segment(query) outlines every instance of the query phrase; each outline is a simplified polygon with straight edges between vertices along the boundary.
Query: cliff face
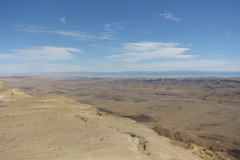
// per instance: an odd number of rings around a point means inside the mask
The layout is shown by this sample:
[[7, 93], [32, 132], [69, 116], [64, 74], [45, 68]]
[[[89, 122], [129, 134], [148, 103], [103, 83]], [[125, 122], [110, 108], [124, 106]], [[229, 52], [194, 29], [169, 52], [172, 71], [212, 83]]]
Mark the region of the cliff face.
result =
[[0, 91], [2, 91], [6, 90], [6, 84], [4, 82], [0, 81]]
[[228, 145], [223, 143], [218, 142], [214, 142], [214, 141], [201, 138], [195, 135], [188, 132], [182, 131], [176, 131], [164, 128], [160, 126], [158, 126], [153, 128], [152, 128], [157, 134], [180, 142], [185, 142], [181, 145], [185, 145], [185, 147], [191, 150], [197, 155], [203, 159], [210, 160], [221, 160], [229, 158], [234, 160], [234, 158], [227, 155], [226, 156], [226, 152], [224, 153], [225, 155], [223, 156], [219, 155], [216, 153], [214, 152], [219, 152], [220, 150], [225, 151], [223, 150], [224, 146], [222, 145]]
[[[0, 128], [1, 126], [0, 135], [4, 135], [0, 138], [1, 159], [15, 160], [20, 159], [53, 159], [57, 160], [78, 159], [116, 159], [133, 160], [137, 159], [148, 160], [165, 160], [169, 159], [200, 160], [200, 157], [193, 155], [191, 151], [178, 147], [172, 145], [168, 139], [157, 135], [154, 131], [143, 125], [139, 124], [135, 121], [128, 118], [124, 118], [112, 116], [103, 112], [98, 111], [95, 107], [88, 105], [79, 103], [75, 100], [60, 96], [31, 97], [27, 96], [17, 97], [22, 94], [14, 94], [16, 101], [10, 102], [6, 100], [0, 103], [6, 107], [0, 107], [1, 119]], [[12, 97], [9, 91], [2, 95], [7, 99]]]

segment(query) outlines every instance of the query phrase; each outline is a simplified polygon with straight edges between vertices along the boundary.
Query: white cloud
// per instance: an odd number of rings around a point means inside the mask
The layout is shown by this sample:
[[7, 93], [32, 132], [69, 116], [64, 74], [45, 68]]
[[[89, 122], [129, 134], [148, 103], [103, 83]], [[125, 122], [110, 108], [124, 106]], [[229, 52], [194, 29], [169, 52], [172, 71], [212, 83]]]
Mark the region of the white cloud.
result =
[[96, 38], [96, 37], [86, 33], [87, 32], [77, 31], [61, 30], [52, 30], [48, 28], [44, 27], [40, 27], [39, 25], [11, 25], [17, 28], [21, 31], [26, 32], [34, 32], [47, 33], [56, 34], [64, 36], [76, 38], [76, 40], [91, 40]]
[[114, 35], [118, 32], [116, 31], [121, 30], [125, 27], [122, 26], [122, 24], [130, 23], [128, 22], [115, 22], [117, 23], [113, 23], [105, 24], [103, 27], [105, 31], [103, 34], [103, 36], [98, 37], [101, 39], [105, 39], [114, 40]]
[[155, 50], [161, 48], [168, 48], [175, 47], [179, 45], [179, 43], [173, 43], [175, 42], [170, 43], [158, 42], [142, 42], [138, 43], [127, 43], [123, 44], [124, 48], [127, 50], [138, 51], [142, 52], [151, 50]]
[[169, 19], [179, 22], [181, 22], [181, 19], [173, 15], [174, 14], [170, 12], [166, 12], [162, 14], [159, 14], [159, 16], [161, 16], [167, 19]]
[[16, 28], [20, 31], [27, 32], [48, 32], [46, 31], [50, 29], [46, 27], [41, 27], [41, 26], [37, 24], [38, 25], [25, 25], [19, 24], [21, 25], [15, 24], [10, 25]]
[[[156, 61], [148, 63], [143, 64], [135, 63], [115, 63], [107, 61], [108, 62], [90, 62], [92, 67], [86, 67], [79, 65], [82, 63], [74, 64], [57, 64], [44, 62], [30, 63], [32, 62], [27, 63], [15, 64], [0, 64], [1, 73], [9, 73], [44, 72], [76, 72], [80, 71], [109, 72], [134, 71], [239, 71], [240, 65], [238, 62], [225, 61], [221, 60], [210, 60], [204, 59], [206, 60], [184, 60]], [[97, 63], [99, 65], [93, 65]]]
[[103, 35], [98, 38], [105, 40], [107, 39], [108, 40], [114, 40], [114, 36], [112, 34], [104, 33], [103, 34]]
[[120, 54], [111, 56], [108, 57], [111, 58], [116, 58], [120, 60], [131, 61], [144, 60], [151, 59], [170, 58], [179, 58], [177, 59], [186, 58], [192, 58], [196, 56], [192, 55], [183, 55], [184, 52], [190, 50], [190, 48], [181, 48], [177, 47], [180, 45], [177, 43], [173, 43], [155, 42], [143, 42], [139, 43], [127, 43], [123, 44], [123, 49], [122, 47], [123, 52], [126, 52], [124, 54]]
[[78, 40], [94, 39], [95, 39], [95, 36], [90, 35], [84, 32], [76, 31], [61, 30], [56, 30], [58, 31], [48, 31], [48, 32], [57, 34], [65, 36], [73, 37], [78, 38]]
[[72, 72], [85, 71], [88, 69], [78, 65], [65, 64], [61, 64], [43, 63], [20, 63], [22, 64], [18, 64], [0, 65], [0, 66], [2, 70], [1, 73], [22, 73], [39, 72]]
[[110, 32], [108, 33], [113, 33], [113, 32], [124, 28], [123, 27], [121, 24], [124, 24], [128, 22], [115, 22], [117, 23], [113, 23], [105, 24], [104, 27], [105, 31]]
[[162, 62], [160, 61], [152, 63], [147, 64], [147, 67], [150, 68], [154, 69], [155, 66], [156, 68], [157, 69], [171, 71], [186, 70], [211, 71], [216, 71], [223, 70], [223, 66], [226, 67], [224, 66], [230, 62], [215, 60], [172, 60], [174, 61], [170, 61]]
[[62, 23], [66, 24], [66, 22], [65, 17], [61, 17], [63, 18], [60, 18], [60, 20]]
[[51, 46], [41, 46], [39, 47], [32, 48], [26, 49], [13, 49], [11, 53], [3, 54], [0, 53], [0, 59], [14, 59], [29, 60], [33, 60], [37, 61], [42, 60], [50, 60], [54, 61], [61, 60], [68, 60], [73, 58], [74, 56], [73, 52], [74, 53], [82, 53], [82, 51], [80, 49], [76, 48], [67, 48]]
[[175, 60], [161, 61], [157, 61], [141, 64], [143, 63], [128, 63], [130, 62], [124, 63], [113, 63], [109, 62], [105, 64], [105, 66], [102, 65], [95, 68], [94, 69], [98, 71], [114, 72], [129, 71], [239, 71], [240, 65], [239, 63], [234, 63], [230, 61], [216, 60], [192, 60], [187, 59], [183, 60]]

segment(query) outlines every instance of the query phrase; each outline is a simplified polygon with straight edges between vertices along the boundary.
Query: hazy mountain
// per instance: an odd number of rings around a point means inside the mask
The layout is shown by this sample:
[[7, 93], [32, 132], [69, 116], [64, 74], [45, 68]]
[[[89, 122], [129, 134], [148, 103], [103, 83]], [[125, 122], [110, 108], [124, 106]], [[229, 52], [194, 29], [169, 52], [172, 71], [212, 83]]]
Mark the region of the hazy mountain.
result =
[[48, 77], [240, 77], [240, 72], [217, 72], [211, 71], [213, 72], [205, 71], [163, 71], [159, 72], [155, 71], [125, 71], [123, 72], [56, 72], [28, 73], [15, 73], [17, 74], [11, 73], [0, 73], [1, 78], [2, 77], [13, 76], [29, 76], [44, 75]]

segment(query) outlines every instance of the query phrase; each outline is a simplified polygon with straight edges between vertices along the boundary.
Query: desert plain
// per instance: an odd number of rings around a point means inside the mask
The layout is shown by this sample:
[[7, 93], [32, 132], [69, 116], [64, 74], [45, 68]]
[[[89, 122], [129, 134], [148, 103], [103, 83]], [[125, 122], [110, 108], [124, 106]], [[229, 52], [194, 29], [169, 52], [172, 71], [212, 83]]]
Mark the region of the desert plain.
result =
[[53, 78], [41, 76], [37, 77], [4, 77], [0, 78], [8, 86], [0, 91], [1, 145], [1, 159], [234, 159], [239, 159], [240, 141], [240, 78], [234, 78], [119, 78], [74, 77], [70, 78]]

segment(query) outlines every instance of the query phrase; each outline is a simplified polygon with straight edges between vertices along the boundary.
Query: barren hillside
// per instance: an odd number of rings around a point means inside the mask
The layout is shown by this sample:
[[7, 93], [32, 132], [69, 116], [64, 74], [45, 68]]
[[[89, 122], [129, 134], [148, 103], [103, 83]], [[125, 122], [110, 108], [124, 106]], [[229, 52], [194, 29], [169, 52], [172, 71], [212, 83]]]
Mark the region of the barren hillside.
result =
[[239, 159], [240, 137], [240, 130], [239, 126], [240, 122], [240, 104], [240, 82], [239, 78], [180, 78], [176, 79], [170, 78], [157, 79], [135, 78], [68, 78], [47, 78], [15, 77], [0, 78], [7, 83], [9, 87], [16, 87], [25, 92], [36, 97], [41, 96], [45, 96], [60, 95], [72, 98], [79, 102], [97, 107], [101, 111], [107, 112], [113, 115], [132, 119], [154, 130], [158, 134], [172, 139], [173, 144], [184, 147], [190, 147], [187, 143], [193, 143], [203, 147], [217, 154], [223, 154], [227, 153]]
[[[79, 103], [75, 100], [61, 96], [47, 96], [33, 97], [15, 89], [9, 89], [5, 91], [1, 91], [0, 116], [1, 120], [0, 127], [1, 127], [0, 134], [1, 137], [0, 142], [0, 159], [8, 160], [31, 159], [37, 160], [44, 159], [52, 159], [56, 160], [71, 159], [142, 159], [179, 159], [200, 160], [200, 158], [193, 154], [192, 151], [173, 146], [169, 140], [163, 137], [158, 136], [155, 132], [131, 119], [112, 116], [102, 112], [99, 112], [96, 108], [89, 105]], [[13, 102], [12, 99], [12, 93], [14, 93]]]

